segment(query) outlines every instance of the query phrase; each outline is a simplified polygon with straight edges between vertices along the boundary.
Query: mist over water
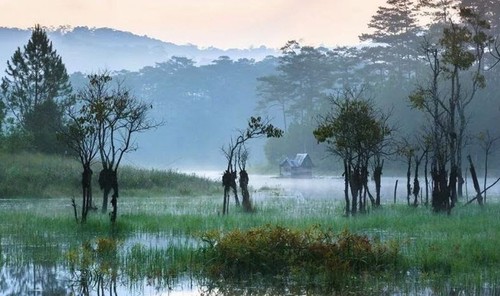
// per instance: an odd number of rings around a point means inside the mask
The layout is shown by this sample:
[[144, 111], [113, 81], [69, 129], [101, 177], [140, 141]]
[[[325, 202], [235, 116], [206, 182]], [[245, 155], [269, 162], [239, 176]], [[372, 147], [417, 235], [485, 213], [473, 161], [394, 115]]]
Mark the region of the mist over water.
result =
[[[250, 180], [249, 185], [253, 190], [252, 198], [256, 200], [264, 199], [270, 195], [269, 191], [279, 192], [280, 196], [293, 198], [306, 199], [331, 199], [340, 201], [344, 201], [344, 180], [342, 176], [314, 176], [311, 178], [289, 178], [272, 175], [250, 174], [249, 177]], [[407, 198], [406, 177], [402, 176], [396, 177], [392, 176], [382, 177], [381, 190], [381, 199], [383, 204], [394, 203], [394, 192], [397, 180], [398, 181], [396, 195], [397, 203], [407, 203]], [[189, 169], [180, 171], [184, 173], [193, 174], [219, 182], [221, 182], [222, 175], [222, 171]], [[500, 201], [500, 182], [487, 190], [488, 201]], [[475, 192], [471, 180], [466, 180], [464, 187], [464, 197], [466, 201], [475, 197]], [[421, 188], [420, 194], [425, 200], [425, 182], [423, 177], [419, 179]], [[371, 179], [369, 182], [369, 189], [372, 195], [375, 195], [375, 184]], [[487, 186], [495, 182], [497, 178], [487, 178]], [[431, 193], [431, 189], [429, 186], [429, 200]], [[482, 186], [483, 179], [478, 180]], [[413, 187], [413, 177], [410, 181]], [[410, 199], [413, 201], [413, 194]]]

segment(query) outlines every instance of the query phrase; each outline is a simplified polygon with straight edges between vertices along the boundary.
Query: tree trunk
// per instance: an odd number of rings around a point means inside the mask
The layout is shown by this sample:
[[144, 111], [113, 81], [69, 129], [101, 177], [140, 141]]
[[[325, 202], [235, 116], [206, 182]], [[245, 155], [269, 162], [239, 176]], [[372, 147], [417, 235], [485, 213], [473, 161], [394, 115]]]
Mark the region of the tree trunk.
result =
[[377, 163], [377, 164], [374, 170], [374, 179], [376, 191], [375, 206], [378, 207], [380, 206], [381, 193], [381, 179], [384, 162], [383, 160], [382, 163]]
[[236, 205], [239, 206], [240, 204], [239, 198], [238, 197], [236, 181], [237, 177], [237, 173], [236, 171], [232, 171], [230, 174], [231, 177], [230, 182], [231, 180], [231, 185], [230, 185], [233, 191], [234, 196]]
[[358, 207], [358, 197], [361, 198], [360, 193], [362, 188], [361, 184], [360, 175], [360, 170], [359, 159], [358, 162], [355, 167], [351, 170], [350, 181], [351, 194], [352, 198], [351, 210], [351, 214], [354, 215], [357, 213]]
[[477, 177], [476, 171], [471, 158], [469, 154], [468, 156], [468, 160], [469, 160], [471, 176], [473, 180], [474, 188], [476, 192], [476, 198], [478, 201], [479, 205], [483, 205], [483, 197], [482, 197], [480, 188], [479, 183]]
[[450, 190], [447, 183], [447, 173], [444, 165], [439, 165], [439, 167], [433, 167], [431, 173], [433, 181], [432, 200], [432, 207], [435, 212], [440, 212], [447, 211], [448, 213], [451, 211], [450, 202]]
[[239, 182], [242, 194], [242, 202], [243, 208], [245, 212], [253, 212], [253, 210], [248, 189], [249, 178], [247, 173], [246, 170], [241, 170], [239, 174], [240, 176]]
[[396, 204], [397, 198], [397, 193], [398, 181], [400, 180], [396, 180], [394, 190], [394, 204]]
[[420, 190], [420, 186], [418, 177], [420, 161], [418, 157], [415, 157], [415, 169], [413, 187], [413, 191], [414, 199], [413, 206], [418, 206], [418, 198]]
[[411, 176], [411, 161], [412, 159], [411, 154], [408, 158], [407, 169], [407, 202], [408, 206], [410, 205], [411, 187], [411, 182], [410, 184]]
[[86, 218], [88, 213], [88, 211], [91, 207], [92, 190], [91, 187], [92, 174], [93, 174], [92, 170], [90, 168], [90, 164], [84, 164], [84, 169], [82, 173], [82, 181], [81, 179], [82, 187], [82, 210], [81, 221], [82, 223], [86, 222]]
[[[485, 154], [484, 172], [484, 188], [486, 189], [487, 182], [488, 170], [488, 159], [489, 149], [488, 149]], [[486, 203], [487, 195], [487, 191], [485, 191], [484, 194], [484, 203]], [[470, 156], [469, 157], [470, 159]]]
[[344, 194], [346, 205], [346, 216], [349, 216], [350, 212], [350, 203], [349, 192], [349, 188], [350, 172], [349, 174], [350, 167], [347, 160], [344, 157]]
[[428, 171], [428, 154], [426, 151], [425, 160], [424, 168], [425, 184], [425, 188], [426, 196], [425, 205], [428, 206], [429, 196], [429, 188]]
[[114, 170], [112, 170], [111, 181], [112, 179], [112, 188], [113, 192], [111, 202], [112, 207], [111, 218], [110, 216], [111, 222], [114, 224], [116, 222], [117, 214], [117, 200], [119, 196], [117, 177], [117, 172]]
[[223, 175], [222, 180], [222, 184], [224, 188], [223, 207], [222, 215], [223, 214], [224, 215], [228, 214], [228, 213], [229, 193], [231, 188], [231, 176], [228, 170], [226, 170]]
[[[102, 191], [103, 189], [103, 198], [102, 209], [102, 213], [107, 213], [108, 199], [110, 193], [113, 188], [113, 182], [117, 181], [112, 179], [116, 177], [116, 173], [114, 173], [112, 169], [107, 167], [102, 169], [99, 175], [99, 184]], [[115, 175], [114, 177], [112, 176]]]

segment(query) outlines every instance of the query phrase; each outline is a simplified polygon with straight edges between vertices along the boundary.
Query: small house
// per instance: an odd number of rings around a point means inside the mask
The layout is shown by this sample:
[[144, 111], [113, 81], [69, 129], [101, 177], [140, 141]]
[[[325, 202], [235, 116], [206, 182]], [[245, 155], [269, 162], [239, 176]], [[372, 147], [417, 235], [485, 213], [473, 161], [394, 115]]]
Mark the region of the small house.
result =
[[296, 155], [294, 159], [286, 158], [280, 162], [280, 176], [299, 177], [312, 177], [312, 172], [313, 164], [310, 157], [307, 153], [301, 153]]

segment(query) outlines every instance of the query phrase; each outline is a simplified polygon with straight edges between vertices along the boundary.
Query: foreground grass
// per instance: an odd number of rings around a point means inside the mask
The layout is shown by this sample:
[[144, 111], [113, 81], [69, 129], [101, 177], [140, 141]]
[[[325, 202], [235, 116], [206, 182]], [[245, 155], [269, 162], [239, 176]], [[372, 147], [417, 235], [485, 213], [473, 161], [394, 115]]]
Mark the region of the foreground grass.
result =
[[[435, 214], [423, 207], [387, 206], [365, 215], [347, 218], [342, 216], [341, 205], [328, 200], [301, 201], [277, 196], [270, 196], [256, 203], [257, 213], [246, 214], [233, 206], [228, 216], [219, 216], [220, 196], [202, 196], [196, 197], [179, 196], [167, 197], [120, 198], [119, 203], [119, 216], [117, 225], [111, 227], [107, 216], [92, 212], [85, 225], [76, 225], [68, 199], [20, 200], [2, 203], [0, 209], [0, 235], [7, 264], [18, 264], [28, 261], [45, 262], [49, 261], [60, 262], [68, 259], [64, 255], [71, 251], [80, 254], [87, 243], [92, 242], [97, 245], [96, 238], [111, 238], [124, 242], [139, 235], [145, 235], [144, 243], [152, 236], [167, 239], [174, 237], [179, 238], [179, 244], [170, 242], [162, 248], [149, 248], [148, 244], [127, 243], [120, 260], [129, 264], [123, 267], [136, 277], [165, 278], [192, 269], [196, 264], [193, 252], [204, 245], [200, 238], [208, 232], [215, 231], [223, 236], [235, 231], [242, 232], [257, 228], [266, 228], [270, 225], [294, 231], [308, 231], [312, 228], [339, 234], [344, 231], [368, 237], [372, 242], [382, 242], [402, 255], [390, 273], [402, 280], [446, 279], [458, 285], [468, 282], [480, 284], [485, 282], [498, 284], [500, 265], [500, 231], [500, 204], [490, 204], [482, 208], [475, 205], [457, 208], [449, 215]], [[172, 253], [178, 254], [177, 261], [173, 261]], [[93, 250], [97, 255], [97, 246]]]

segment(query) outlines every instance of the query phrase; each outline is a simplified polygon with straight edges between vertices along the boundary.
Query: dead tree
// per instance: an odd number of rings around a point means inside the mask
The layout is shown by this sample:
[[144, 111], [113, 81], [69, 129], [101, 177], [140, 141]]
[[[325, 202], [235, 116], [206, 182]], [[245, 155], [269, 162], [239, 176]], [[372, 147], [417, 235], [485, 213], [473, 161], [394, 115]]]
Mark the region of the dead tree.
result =
[[263, 119], [260, 117], [251, 117], [248, 122], [247, 130], [240, 130], [236, 139], [232, 139], [227, 147], [222, 147], [222, 150], [227, 160], [227, 167], [223, 175], [222, 181], [224, 189], [223, 206], [222, 214], [224, 215], [228, 214], [229, 200], [229, 189], [233, 187], [236, 193], [236, 179], [237, 175], [235, 166], [237, 162], [237, 152], [243, 144], [247, 141], [254, 138], [268, 137], [266, 138], [275, 137], [280, 137], [284, 134], [282, 130], [273, 126], [268, 119]]
[[238, 151], [238, 165], [240, 170], [239, 175], [239, 183], [242, 195], [242, 200], [243, 210], [246, 212], [252, 212], [253, 209], [250, 198], [249, 189], [248, 191], [249, 178], [248, 174], [246, 170], [246, 164], [248, 159], [249, 153], [245, 146], [243, 144]]
[[148, 116], [151, 105], [141, 101], [133, 95], [129, 89], [123, 87], [122, 83], [117, 83], [114, 87], [110, 85], [112, 79], [110, 75], [106, 73], [90, 75], [87, 93], [83, 98], [85, 108], [84, 113], [94, 125], [95, 133], [97, 137], [98, 151], [102, 165], [102, 169], [99, 176], [99, 184], [104, 193], [103, 197], [102, 212], [107, 213], [108, 197], [112, 190], [111, 204], [113, 209], [110, 214], [111, 222], [114, 223], [117, 217], [118, 181], [117, 179], [118, 169], [124, 154], [136, 150], [137, 146], [134, 140], [134, 135], [157, 127], [162, 124], [152, 121]]
[[474, 190], [475, 188], [476, 195], [475, 200], [476, 198], [479, 204], [479, 205], [483, 205], [483, 198], [481, 194], [481, 191], [480, 186], [478, 181], [476, 172], [470, 155], [467, 156], [467, 157], [469, 161], [471, 176], [473, 180]]
[[[481, 132], [477, 137], [479, 141], [481, 147], [484, 151], [485, 155], [484, 164], [484, 187], [485, 189], [487, 185], [488, 169], [488, 164], [489, 156], [491, 153], [491, 151], [495, 144], [500, 138], [500, 136], [492, 137], [488, 129], [486, 132]], [[484, 202], [486, 203], [487, 196], [487, 192], [485, 190], [484, 195]]]
[[380, 157], [376, 157], [375, 162], [374, 168], [373, 179], [375, 183], [376, 193], [375, 202], [375, 206], [378, 207], [381, 205], [381, 180], [384, 163], [384, 160], [380, 160]]
[[[74, 153], [72, 154], [78, 159], [82, 166], [83, 170], [81, 175], [82, 197], [82, 203], [81, 216], [79, 220], [75, 201], [72, 202], [76, 221], [85, 222], [90, 209], [95, 209], [92, 198], [92, 177], [93, 173], [91, 166], [98, 152], [98, 142], [95, 125], [88, 113], [86, 113], [87, 108], [84, 104], [80, 106], [68, 109], [67, 114], [69, 121], [66, 129], [60, 131], [58, 135], [59, 139], [63, 141]], [[80, 104], [82, 97], [85, 97], [87, 90], [81, 90], [77, 96], [77, 102]]]

